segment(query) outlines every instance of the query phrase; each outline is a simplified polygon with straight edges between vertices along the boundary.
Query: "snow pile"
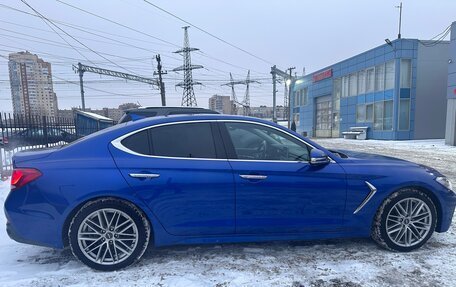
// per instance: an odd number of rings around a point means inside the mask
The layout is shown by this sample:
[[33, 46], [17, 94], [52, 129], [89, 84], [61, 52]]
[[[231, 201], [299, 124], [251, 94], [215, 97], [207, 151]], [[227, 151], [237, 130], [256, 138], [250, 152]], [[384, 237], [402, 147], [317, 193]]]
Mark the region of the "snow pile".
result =
[[[69, 252], [16, 243], [8, 238], [4, 229], [5, 219], [2, 212], [0, 218], [0, 286], [178, 286], [262, 286], [418, 286], [454, 286], [456, 279], [456, 230], [454, 226], [447, 233], [435, 234], [423, 248], [414, 252], [404, 254], [387, 251], [380, 248], [369, 239], [339, 240], [289, 243], [241, 244], [185, 246], [164, 248], [156, 250], [150, 248], [138, 264], [118, 272], [104, 273], [91, 270], [75, 260]], [[332, 140], [324, 139], [317, 142], [330, 148], [355, 149], [366, 152], [374, 152], [404, 158], [436, 167], [456, 181], [456, 148], [444, 146], [440, 141], [397, 142]], [[9, 182], [0, 182], [0, 202], [2, 206], [9, 190]]]

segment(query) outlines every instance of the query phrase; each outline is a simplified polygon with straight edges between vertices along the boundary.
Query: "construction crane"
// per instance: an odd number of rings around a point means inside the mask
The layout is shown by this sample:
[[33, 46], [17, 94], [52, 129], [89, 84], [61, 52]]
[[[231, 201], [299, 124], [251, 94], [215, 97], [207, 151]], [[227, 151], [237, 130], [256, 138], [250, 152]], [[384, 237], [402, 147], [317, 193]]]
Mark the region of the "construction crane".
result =
[[[151, 78], [147, 78], [135, 75], [125, 73], [106, 69], [90, 66], [84, 65], [79, 62], [77, 66], [73, 65], [73, 70], [79, 74], [81, 94], [82, 110], [85, 110], [84, 88], [83, 83], [83, 76], [85, 72], [89, 72], [114, 77], [121, 78], [134, 81], [146, 83], [150, 85], [160, 87], [159, 80]], [[164, 102], [161, 104], [164, 105]]]

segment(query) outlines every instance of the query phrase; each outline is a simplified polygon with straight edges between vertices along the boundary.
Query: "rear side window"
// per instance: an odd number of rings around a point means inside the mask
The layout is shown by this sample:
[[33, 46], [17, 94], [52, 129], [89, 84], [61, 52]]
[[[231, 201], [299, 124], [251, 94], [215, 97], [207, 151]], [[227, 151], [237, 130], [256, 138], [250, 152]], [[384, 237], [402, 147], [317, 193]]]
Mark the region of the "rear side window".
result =
[[217, 158], [215, 145], [210, 123], [189, 123], [187, 124], [178, 124], [152, 128], [149, 130], [151, 137], [153, 155], [160, 156], [195, 158]]
[[142, 131], [134, 134], [122, 140], [122, 145], [134, 152], [141, 154], [150, 155], [151, 153], [151, 145], [149, 140], [148, 131], [149, 130], [144, 130]]

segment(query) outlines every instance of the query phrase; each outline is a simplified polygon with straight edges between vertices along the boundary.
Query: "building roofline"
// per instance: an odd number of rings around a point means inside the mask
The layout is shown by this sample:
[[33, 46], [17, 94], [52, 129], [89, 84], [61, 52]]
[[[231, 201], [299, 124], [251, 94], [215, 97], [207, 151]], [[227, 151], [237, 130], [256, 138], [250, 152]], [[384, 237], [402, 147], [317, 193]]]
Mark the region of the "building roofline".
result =
[[[297, 77], [296, 80], [303, 79], [312, 75], [326, 70], [331, 68], [335, 65], [339, 64], [343, 62], [348, 61], [363, 54], [369, 53], [370, 52], [381, 47], [390, 46], [386, 43], [381, 45], [380, 45], [363, 52], [357, 54], [348, 58], [339, 61], [320, 69], [314, 71], [303, 76]], [[400, 41], [416, 41], [419, 43], [426, 42], [424, 43], [432, 42], [436, 42], [433, 40], [421, 40], [414, 38], [400, 38], [402, 39], [397, 39], [391, 40], [392, 45], [394, 46], [394, 44]], [[439, 44], [448, 44], [451, 42], [449, 41], [440, 41]], [[394, 49], [393, 46], [392, 49]]]

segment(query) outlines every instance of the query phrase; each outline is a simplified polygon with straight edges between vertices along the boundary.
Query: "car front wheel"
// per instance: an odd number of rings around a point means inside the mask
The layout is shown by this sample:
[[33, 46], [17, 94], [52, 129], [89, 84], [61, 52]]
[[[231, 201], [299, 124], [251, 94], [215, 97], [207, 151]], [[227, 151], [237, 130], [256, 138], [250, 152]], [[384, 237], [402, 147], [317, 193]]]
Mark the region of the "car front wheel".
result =
[[414, 250], [425, 244], [432, 235], [436, 227], [437, 215], [436, 208], [433, 202], [424, 192], [413, 189], [403, 189], [394, 193], [387, 199], [383, 202], [376, 215], [373, 226], [372, 236], [375, 241], [382, 246], [388, 249], [402, 252], [406, 252]]
[[94, 269], [105, 271], [111, 271], [124, 268], [136, 262], [144, 253], [148, 246], [150, 234], [150, 226], [148, 221], [144, 215], [137, 207], [130, 203], [114, 198], [103, 198], [86, 203], [75, 215], [70, 225], [69, 232], [70, 247], [75, 257], [85, 264]]

